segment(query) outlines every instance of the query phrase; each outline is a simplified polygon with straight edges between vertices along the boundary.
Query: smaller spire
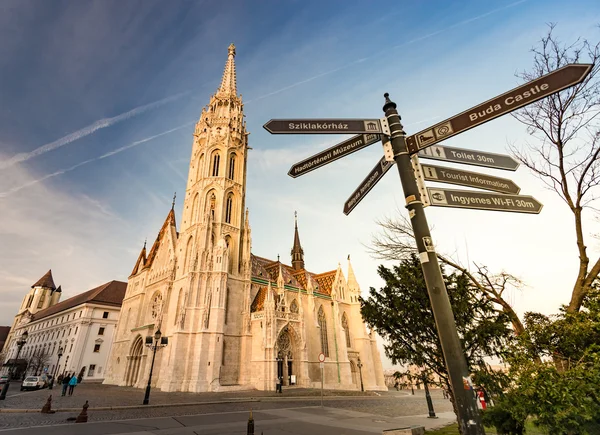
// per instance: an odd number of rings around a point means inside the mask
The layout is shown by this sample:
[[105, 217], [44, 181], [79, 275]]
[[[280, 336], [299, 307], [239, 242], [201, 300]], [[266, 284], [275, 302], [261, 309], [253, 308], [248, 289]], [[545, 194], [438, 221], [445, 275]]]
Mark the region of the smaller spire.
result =
[[176, 197], [176, 192], [174, 192], [172, 203], [172, 206], [171, 210], [174, 210], [174, 208]]
[[295, 218], [295, 230], [293, 247], [291, 251], [292, 262], [292, 266], [294, 270], [301, 270], [305, 268], [303, 254], [303, 250], [301, 246], [299, 237], [297, 213], [296, 210], [294, 214]]
[[146, 237], [144, 243], [143, 248], [145, 251], [147, 244], [147, 237]]
[[348, 287], [351, 291], [355, 291], [360, 292], [360, 287], [358, 283], [354, 272], [350, 261], [350, 255], [348, 255], [348, 280], [347, 278]]

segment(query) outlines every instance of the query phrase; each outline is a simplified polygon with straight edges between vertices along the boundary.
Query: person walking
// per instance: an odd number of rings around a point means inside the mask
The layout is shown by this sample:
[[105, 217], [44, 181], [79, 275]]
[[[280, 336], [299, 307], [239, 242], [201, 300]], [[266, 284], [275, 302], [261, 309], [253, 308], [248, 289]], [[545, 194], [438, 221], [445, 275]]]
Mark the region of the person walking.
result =
[[68, 386], [70, 379], [70, 377], [68, 373], [63, 377], [62, 382], [62, 392], [61, 396], [65, 396], [67, 391]]
[[69, 387], [68, 395], [71, 396], [72, 396], [74, 389], [78, 382], [77, 381], [77, 377], [73, 375], [69, 381], [68, 385]]

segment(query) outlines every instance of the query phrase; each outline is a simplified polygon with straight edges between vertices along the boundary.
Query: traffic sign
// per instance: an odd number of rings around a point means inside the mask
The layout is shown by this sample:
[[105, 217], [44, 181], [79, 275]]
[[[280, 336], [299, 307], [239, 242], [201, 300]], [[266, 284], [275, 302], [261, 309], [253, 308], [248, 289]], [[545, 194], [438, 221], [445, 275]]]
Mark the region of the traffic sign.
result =
[[291, 177], [295, 178], [348, 155], [354, 152], [364, 148], [381, 140], [380, 134], [360, 134], [321, 152], [293, 165], [290, 169], [288, 173]]
[[535, 198], [528, 196], [511, 195], [472, 191], [447, 189], [427, 188], [428, 193], [431, 205], [435, 206], [502, 211], [536, 214], [539, 214], [543, 206]]
[[319, 360], [322, 364], [325, 360], [325, 355], [322, 353], [320, 353], [318, 359], [319, 357]]
[[592, 68], [593, 64], [570, 64], [563, 67], [476, 106], [406, 138], [407, 145], [411, 154], [453, 136], [532, 103], [543, 98], [579, 83], [589, 74]]
[[326, 134], [367, 133], [374, 133], [379, 134], [383, 132], [380, 119], [284, 119], [270, 119], [263, 127], [272, 134]]
[[352, 211], [386, 173], [393, 166], [395, 162], [390, 162], [385, 160], [383, 156], [359, 186], [345, 203], [343, 212], [347, 215]]
[[468, 171], [464, 171], [446, 167], [432, 165], [422, 164], [422, 173], [425, 180], [446, 183], [455, 184], [503, 193], [510, 194], [519, 194], [520, 188], [511, 180]]
[[430, 147], [423, 149], [418, 152], [418, 156], [424, 158], [451, 162], [506, 170], [515, 171], [520, 163], [508, 155], [466, 149], [439, 145], [435, 145]]

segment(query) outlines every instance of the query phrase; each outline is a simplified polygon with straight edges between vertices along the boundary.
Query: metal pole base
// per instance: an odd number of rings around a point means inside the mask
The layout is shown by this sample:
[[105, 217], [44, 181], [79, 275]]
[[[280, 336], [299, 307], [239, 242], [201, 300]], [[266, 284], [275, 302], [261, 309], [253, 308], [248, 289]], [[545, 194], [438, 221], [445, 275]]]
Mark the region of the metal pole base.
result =
[[145, 396], [143, 401], [143, 405], [147, 405], [149, 404], [149, 400], [150, 392], [151, 388], [149, 384], [146, 388], [145, 392]]

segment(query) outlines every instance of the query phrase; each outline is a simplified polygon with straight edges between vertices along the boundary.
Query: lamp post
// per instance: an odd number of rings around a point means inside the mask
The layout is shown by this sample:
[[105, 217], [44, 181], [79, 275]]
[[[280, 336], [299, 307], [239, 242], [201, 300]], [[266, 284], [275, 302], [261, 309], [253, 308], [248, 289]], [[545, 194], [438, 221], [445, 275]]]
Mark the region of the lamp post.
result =
[[361, 387], [361, 391], [364, 392], [363, 380], [362, 375], [362, 368], [363, 366], [361, 362], [360, 357], [358, 357], [357, 366], [359, 369], [360, 379]]
[[49, 389], [53, 389], [53, 385], [55, 381], [56, 377], [56, 373], [58, 372], [58, 368], [59, 366], [60, 360], [63, 354], [63, 347], [61, 346], [59, 346], [58, 353], [57, 352], [58, 357], [56, 366], [50, 382]]
[[22, 348], [26, 343], [28, 335], [28, 331], [24, 331], [19, 339], [16, 343], [17, 347], [17, 353], [13, 363], [10, 368], [8, 377], [7, 381], [3, 386], [2, 390], [0, 393], [0, 400], [5, 400], [6, 395], [10, 385], [10, 382], [14, 373], [14, 366], [18, 359]]
[[149, 399], [151, 388], [151, 383], [156, 353], [157, 349], [168, 345], [168, 338], [162, 336], [160, 329], [157, 329], [154, 335], [154, 337], [150, 336], [146, 336], [146, 346], [152, 349], [153, 353], [149, 376], [144, 398], [143, 403], [145, 405], [149, 404]]
[[422, 379], [425, 391], [425, 393], [428, 409], [428, 414], [429, 412], [428, 418], [437, 418], [437, 417], [434, 410], [431, 397], [429, 392], [427, 378], [427, 376], [424, 372], [422, 375]]

